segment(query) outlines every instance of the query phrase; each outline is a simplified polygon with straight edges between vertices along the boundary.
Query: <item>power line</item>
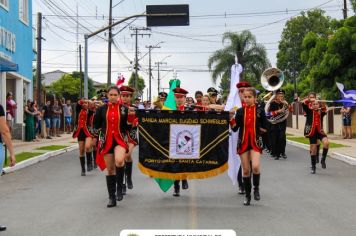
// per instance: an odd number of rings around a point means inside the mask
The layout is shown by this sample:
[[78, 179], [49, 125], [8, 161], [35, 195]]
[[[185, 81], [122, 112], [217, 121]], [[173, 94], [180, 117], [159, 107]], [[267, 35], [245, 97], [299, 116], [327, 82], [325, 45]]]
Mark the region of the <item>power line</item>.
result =
[[114, 8], [119, 5], [126, 0], [121, 0], [121, 1], [114, 5], [112, 8]]
[[[319, 8], [335, 0], [331, 0], [327, 2], [326, 2], [315, 7], [306, 8], [294, 9], [289, 9], [270, 11], [253, 12], [237, 13], [221, 13], [217, 14], [195, 15], [190, 15], [190, 17], [194, 19], [194, 18], [198, 19], [200, 18], [205, 19], [203, 18], [210, 19], [216, 19], [216, 17], [221, 18], [245, 17], [267, 16], [279, 15], [284, 14], [291, 14], [292, 12], [296, 12], [312, 10], [312, 9]], [[83, 18], [89, 18], [87, 19], [93, 18], [93, 20], [107, 20], [109, 17], [105, 15], [103, 19], [97, 19], [97, 16], [87, 15], [81, 15], [78, 17]], [[61, 17], [65, 18], [70, 17], [74, 17], [77, 15], [70, 15], [66, 16], [55, 14], [46, 14], [43, 16], [52, 17]], [[333, 5], [329, 6], [326, 6], [320, 9], [326, 10], [330, 8], [335, 8], [340, 6], [338, 5]], [[116, 19], [122, 19], [126, 17], [118, 16], [112, 16]], [[143, 20], [145, 19], [140, 19]]]

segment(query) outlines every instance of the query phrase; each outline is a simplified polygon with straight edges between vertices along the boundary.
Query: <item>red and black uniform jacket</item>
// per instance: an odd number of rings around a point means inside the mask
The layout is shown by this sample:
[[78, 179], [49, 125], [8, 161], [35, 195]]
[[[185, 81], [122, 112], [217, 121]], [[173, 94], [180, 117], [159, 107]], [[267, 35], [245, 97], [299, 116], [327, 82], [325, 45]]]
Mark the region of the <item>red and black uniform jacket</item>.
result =
[[90, 117], [91, 117], [93, 113], [91, 110], [82, 108], [82, 104], [80, 100], [77, 104], [76, 111], [76, 117], [74, 131], [72, 136], [73, 138], [77, 138], [81, 130], [83, 130], [83, 131], [87, 137], [93, 137], [93, 134], [92, 129], [90, 126]]
[[310, 103], [308, 100], [301, 104], [306, 115], [306, 120], [304, 132], [304, 136], [309, 138], [313, 136], [316, 132], [323, 135], [326, 135], [323, 129], [323, 119], [326, 114], [327, 114], [327, 110], [325, 106], [320, 109], [316, 110], [311, 109]]
[[96, 161], [101, 170], [104, 170], [106, 167], [104, 159], [104, 155], [110, 150], [115, 140], [116, 144], [121, 146], [128, 151], [128, 146], [124, 139], [124, 135], [127, 131], [131, 129], [131, 125], [134, 119], [135, 119], [135, 115], [128, 115], [128, 108], [118, 103], [114, 104], [109, 102], [109, 103], [102, 106], [97, 109], [94, 118], [94, 128], [95, 136], [98, 137], [97, 155], [97, 159]]
[[263, 145], [261, 133], [260, 128], [266, 129], [267, 125], [267, 121], [264, 110], [262, 106], [256, 104], [252, 106], [246, 106], [248, 105], [242, 107], [237, 110], [235, 115], [230, 121], [231, 129], [235, 132], [239, 130], [239, 137], [237, 147], [237, 152], [240, 154], [246, 152], [250, 147], [254, 150], [261, 153]]

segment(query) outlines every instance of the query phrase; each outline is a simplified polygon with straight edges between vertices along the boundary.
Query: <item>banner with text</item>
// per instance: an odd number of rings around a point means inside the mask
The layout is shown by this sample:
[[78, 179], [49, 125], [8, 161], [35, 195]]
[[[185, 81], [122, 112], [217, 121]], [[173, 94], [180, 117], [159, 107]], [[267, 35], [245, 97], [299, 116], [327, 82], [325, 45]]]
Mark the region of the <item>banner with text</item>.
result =
[[229, 125], [228, 121], [230, 113], [226, 112], [217, 113], [213, 112], [177, 111], [156, 111], [152, 110], [148, 111], [139, 111], [137, 112], [139, 119], [139, 168], [143, 173], [155, 178], [176, 179], [200, 179], [215, 176], [227, 170]]

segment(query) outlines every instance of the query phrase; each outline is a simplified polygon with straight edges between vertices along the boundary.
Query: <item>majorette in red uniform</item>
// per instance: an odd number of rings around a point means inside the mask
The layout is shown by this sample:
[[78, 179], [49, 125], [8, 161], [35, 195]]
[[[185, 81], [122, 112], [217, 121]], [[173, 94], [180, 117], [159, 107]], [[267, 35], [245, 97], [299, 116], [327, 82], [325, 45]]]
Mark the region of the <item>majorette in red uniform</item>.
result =
[[267, 122], [264, 110], [262, 106], [256, 103], [256, 91], [251, 88], [246, 88], [244, 91], [244, 97], [246, 105], [238, 109], [230, 121], [231, 129], [235, 132], [239, 129], [239, 137], [237, 147], [238, 154], [240, 155], [243, 173], [243, 181], [246, 194], [244, 202], [244, 205], [250, 205], [251, 195], [251, 181], [250, 174], [251, 170], [250, 165], [252, 164], [254, 191], [254, 200], [260, 200], [259, 188], [260, 174], [260, 164], [259, 159], [262, 152], [263, 145], [262, 141], [261, 132], [266, 130], [266, 122]]
[[[125, 179], [123, 185], [122, 193], [125, 195], [126, 193], [126, 184], [124, 183], [127, 183], [127, 188], [132, 190], [133, 186], [132, 177], [132, 168], [133, 162], [132, 157], [132, 153], [135, 146], [138, 145], [138, 140], [137, 136], [138, 128], [138, 118], [135, 118], [133, 122], [130, 130], [127, 130], [125, 134], [127, 139], [128, 147], [129, 150], [125, 157]], [[122, 86], [121, 88], [120, 86], [121, 100], [122, 104], [128, 107], [132, 107], [131, 104], [132, 97], [134, 92], [134, 89], [128, 86]]]
[[327, 136], [323, 129], [323, 118], [327, 113], [327, 109], [325, 105], [320, 107], [320, 103], [314, 99], [305, 99], [302, 104], [303, 109], [306, 114], [306, 120], [304, 132], [305, 137], [309, 138], [311, 154], [311, 174], [315, 174], [316, 170], [317, 156], [317, 141], [320, 140], [323, 144], [323, 149], [321, 163], [322, 168], [325, 169], [326, 167], [326, 158], [328, 151], [328, 146], [329, 144]]
[[[308, 95], [309, 105], [309, 109], [312, 109], [312, 103], [309, 101], [314, 100], [316, 99], [316, 93], [312, 92], [311, 91]], [[319, 163], [319, 159], [320, 147], [320, 142], [321, 141], [317, 140], [317, 144], [316, 157], [316, 163]], [[306, 113], [303, 109], [303, 114], [306, 118]], [[296, 101], [298, 100], [297, 98]]]
[[76, 122], [73, 133], [72, 137], [77, 138], [79, 147], [80, 161], [82, 170], [81, 175], [85, 177], [85, 159], [84, 152], [86, 153], [87, 165], [87, 170], [90, 171], [93, 169], [92, 160], [92, 139], [93, 135], [92, 130], [90, 126], [90, 118], [93, 113], [89, 108], [89, 100], [79, 100], [77, 104], [76, 111]]
[[[97, 137], [98, 135], [98, 148], [97, 163], [101, 170], [107, 168], [107, 174], [106, 178], [109, 197], [109, 202], [106, 207], [112, 207], [116, 206], [116, 200], [121, 201], [123, 199], [122, 190], [122, 186], [124, 174], [125, 156], [128, 151], [128, 146], [125, 140], [125, 135], [128, 130], [131, 130], [131, 125], [135, 118], [135, 111], [119, 103], [119, 89], [115, 86], [108, 87], [108, 103], [98, 108], [95, 114], [94, 121], [94, 130]], [[116, 185], [118, 185], [118, 195], [116, 199]]]
[[[186, 94], [188, 94], [188, 90], [187, 92], [185, 89], [178, 87], [173, 90], [176, 104], [176, 110], [182, 111], [187, 110], [191, 110], [191, 108], [185, 106], [184, 103], [185, 105]], [[175, 180], [174, 183], [174, 191], [173, 196], [177, 196], [176, 197], [180, 196], [180, 183], [179, 185], [180, 180]], [[182, 180], [182, 189], [188, 189], [188, 184], [187, 180]]]
[[[247, 82], [246, 81], [242, 81], [238, 83], [237, 82], [236, 86], [238, 89], [242, 107], [246, 106], [246, 104], [243, 99], [243, 93], [245, 88], [248, 88], [252, 86]], [[242, 177], [242, 165], [240, 165], [237, 177], [238, 185], [239, 190], [238, 191], [239, 194], [245, 194], [245, 190]], [[238, 109], [237, 106], [236, 109]]]

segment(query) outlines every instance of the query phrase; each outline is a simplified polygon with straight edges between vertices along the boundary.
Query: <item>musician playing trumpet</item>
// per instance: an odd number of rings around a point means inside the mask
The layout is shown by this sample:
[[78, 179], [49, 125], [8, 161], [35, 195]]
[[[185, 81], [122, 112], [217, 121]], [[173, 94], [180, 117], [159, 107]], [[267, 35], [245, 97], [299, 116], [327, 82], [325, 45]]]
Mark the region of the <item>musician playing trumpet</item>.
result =
[[[272, 149], [271, 154], [274, 159], [277, 160], [281, 158], [287, 159], [287, 155], [285, 154], [286, 140], [286, 128], [287, 124], [286, 119], [283, 118], [277, 119], [273, 122], [271, 122], [271, 129], [270, 127], [271, 135], [271, 147]], [[281, 117], [283, 113], [285, 113], [289, 106], [284, 97], [285, 95], [285, 91], [281, 89], [275, 90], [275, 95], [272, 96], [268, 102], [269, 104], [267, 111], [271, 116], [275, 118], [280, 116]]]

